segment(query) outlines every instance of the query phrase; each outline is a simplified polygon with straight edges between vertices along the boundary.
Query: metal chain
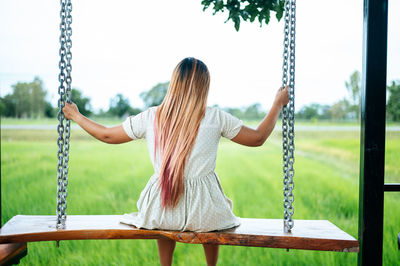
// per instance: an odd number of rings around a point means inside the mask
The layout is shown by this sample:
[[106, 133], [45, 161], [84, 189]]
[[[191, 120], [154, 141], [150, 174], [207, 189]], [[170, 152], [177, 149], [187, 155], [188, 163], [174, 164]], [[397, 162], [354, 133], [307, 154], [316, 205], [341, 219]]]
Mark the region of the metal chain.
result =
[[[67, 0], [66, 7], [66, 44], [65, 42], [66, 50], [66, 62], [67, 60], [66, 67], [66, 89], [65, 98], [66, 102], [70, 103], [71, 101], [70, 96], [71, 98], [71, 90], [72, 76], [71, 78], [72, 67], [71, 63], [72, 57], [71, 46], [72, 48], [72, 42], [71, 38], [72, 34], [72, 30], [71, 26], [72, 22], [72, 15], [71, 17], [72, 5], [71, 0]], [[67, 200], [66, 202], [67, 194], [68, 177], [69, 161], [69, 157], [70, 135], [70, 120], [66, 119], [66, 125], [64, 139], [64, 166], [63, 173], [64, 171], [63, 188], [64, 188], [63, 192], [65, 199], [65, 210], [67, 207]], [[66, 218], [66, 212], [65, 215], [65, 220]]]
[[[288, 200], [286, 196], [287, 185], [288, 179], [287, 175], [288, 163], [288, 141], [287, 136], [288, 138], [288, 131], [287, 133], [288, 127], [288, 113], [287, 106], [284, 106], [282, 110], [282, 133], [283, 155], [283, 174], [284, 192], [283, 190], [284, 197], [284, 201], [283, 203], [285, 212], [284, 213], [284, 220], [286, 221], [287, 218], [286, 207], [288, 204]], [[290, 6], [289, 1], [285, 1], [284, 12], [284, 37], [283, 44], [284, 48], [283, 53], [283, 63], [282, 70], [283, 74], [282, 79], [282, 88], [286, 88], [288, 81], [288, 58], [289, 36], [289, 10]], [[286, 222], [284, 226], [286, 232]]]
[[66, 202], [67, 195], [69, 150], [70, 125], [70, 121], [65, 118], [62, 109], [64, 106], [66, 101], [70, 103], [71, 85], [72, 80], [71, 75], [72, 68], [71, 63], [72, 55], [71, 51], [72, 43], [71, 39], [72, 31], [71, 25], [72, 21], [71, 10], [72, 12], [72, 5], [71, 0], [60, 0], [61, 9], [60, 14], [60, 46], [59, 53], [60, 59], [59, 66], [60, 72], [58, 78], [60, 84], [58, 90], [59, 97], [58, 104], [59, 110], [57, 116], [59, 123], [57, 127], [58, 137], [57, 141], [58, 147], [58, 151], [57, 155], [58, 159], [57, 172], [57, 222], [56, 227], [60, 229], [65, 228], [67, 201]]
[[294, 105], [295, 65], [295, 30], [296, 18], [295, 14], [296, 8], [296, 0], [286, 0], [284, 8], [284, 40], [283, 63], [283, 68], [282, 87], [284, 88], [289, 85], [289, 102], [287, 106], [283, 107], [282, 114], [282, 132], [283, 154], [283, 181], [284, 187], [283, 191], [284, 199], [283, 203], [284, 209], [284, 232], [290, 232], [293, 227], [294, 223], [292, 216], [294, 212], [293, 205], [294, 197], [293, 192], [294, 184], [293, 180], [294, 174]]
[[289, 178], [288, 182], [289, 188], [288, 199], [289, 197], [288, 215], [289, 213], [288, 222], [288, 226], [291, 230], [294, 224], [292, 217], [294, 212], [293, 205], [294, 197], [293, 193], [294, 185], [293, 179], [294, 175], [294, 153], [295, 147], [294, 142], [295, 130], [294, 132], [295, 114], [295, 56], [295, 45], [296, 23], [296, 1], [292, 0], [290, 8], [291, 10], [290, 18], [291, 22], [290, 29], [290, 55], [289, 59], [290, 63], [289, 71], [290, 75], [289, 85], [290, 89], [289, 94], [290, 101], [289, 110], [289, 161], [288, 174]]

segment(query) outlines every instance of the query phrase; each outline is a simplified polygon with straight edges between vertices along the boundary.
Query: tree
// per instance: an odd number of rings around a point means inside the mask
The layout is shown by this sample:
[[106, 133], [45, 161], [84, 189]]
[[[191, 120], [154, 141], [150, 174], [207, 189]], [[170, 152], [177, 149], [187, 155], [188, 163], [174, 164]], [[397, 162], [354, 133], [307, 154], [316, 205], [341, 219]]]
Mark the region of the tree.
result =
[[330, 111], [331, 117], [336, 120], [339, 120], [346, 119], [348, 115], [348, 110], [350, 105], [348, 101], [349, 100], [343, 99], [339, 101], [331, 106]]
[[361, 94], [360, 90], [361, 86], [361, 81], [360, 72], [356, 71], [355, 71], [350, 75], [350, 80], [345, 82], [345, 85], [350, 95], [350, 101], [349, 112], [353, 113], [354, 114], [354, 118], [359, 119], [360, 119], [360, 110]]
[[157, 106], [161, 104], [165, 96], [169, 86], [169, 82], [165, 82], [163, 83], [159, 83], [153, 87], [148, 91], [142, 92], [140, 96], [145, 104], [147, 106], [145, 107]]
[[296, 118], [301, 119], [311, 120], [314, 119], [330, 119], [331, 117], [330, 108], [332, 108], [328, 105], [322, 105], [317, 103], [313, 103], [302, 107], [296, 114]]
[[12, 85], [13, 92], [12, 95], [12, 101], [15, 105], [15, 116], [18, 118], [24, 117], [28, 117], [30, 115], [29, 113], [31, 109], [30, 102], [31, 98], [30, 96], [30, 92], [29, 83], [25, 83], [19, 82], [16, 84]]
[[18, 118], [25, 117], [36, 117], [40, 118], [44, 113], [46, 101], [45, 99], [47, 92], [43, 89], [44, 86], [42, 81], [39, 77], [35, 77], [33, 81], [28, 83], [24, 82], [19, 82], [13, 85], [12, 86], [13, 91], [8, 100], [8, 105], [14, 105], [13, 109], [16, 111], [12, 114]]
[[318, 119], [319, 115], [319, 104], [313, 103], [314, 104], [307, 105], [302, 107], [296, 115], [297, 118], [302, 119], [310, 120], [313, 119]]
[[242, 107], [241, 108], [229, 107], [222, 109], [225, 111], [240, 119], [251, 120], [258, 120], [264, 118], [266, 114], [262, 109], [260, 103], [255, 103], [248, 106]]
[[58, 108], [54, 108], [49, 102], [46, 102], [45, 105], [44, 113], [45, 117], [51, 118], [55, 117], [58, 111]]
[[332, 118], [331, 115], [330, 111], [331, 107], [332, 106], [326, 105], [319, 105], [319, 109], [318, 114], [319, 112], [319, 118], [322, 119], [330, 119]]
[[386, 87], [389, 92], [389, 97], [387, 105], [387, 112], [388, 118], [394, 121], [400, 121], [400, 81], [392, 81], [392, 85]]
[[4, 108], [2, 115], [7, 116], [7, 117], [11, 116], [19, 118], [24, 117], [31, 117], [40, 118], [45, 112], [46, 104], [46, 100], [45, 100], [47, 92], [44, 90], [44, 86], [42, 81], [39, 77], [35, 77], [33, 81], [28, 83], [26, 82], [18, 82], [12, 85], [12, 93], [7, 95], [1, 99], [1, 103]]
[[81, 91], [75, 88], [72, 88], [71, 93], [71, 99], [77, 106], [79, 110], [83, 115], [87, 116], [91, 114], [92, 114], [92, 112], [90, 102], [90, 98], [86, 97], [83, 96]]
[[238, 108], [230, 107], [226, 108], [224, 108], [225, 111], [240, 119], [243, 119], [244, 118], [244, 114], [242, 109]]
[[8, 94], [3, 97], [5, 98], [1, 98], [1, 105], [4, 106], [4, 110], [2, 110], [1, 115], [1, 116], [10, 117], [15, 117], [16, 115], [15, 104], [15, 100], [12, 94]]
[[124, 97], [122, 94], [117, 94], [115, 97], [110, 100], [110, 106], [108, 112], [111, 115], [115, 116], [122, 117], [126, 115], [133, 115], [138, 114], [141, 110], [137, 108], [133, 108], [130, 106], [129, 99]]
[[0, 98], [0, 114], [1, 118], [3, 116], [5, 116], [6, 106], [3, 98], [1, 96]]
[[260, 103], [257, 103], [250, 105], [245, 109], [244, 114], [244, 118], [247, 119], [252, 120], [264, 118], [265, 114], [261, 109], [261, 105]]
[[207, 10], [211, 5], [214, 10], [213, 16], [218, 12], [228, 11], [229, 13], [227, 20], [225, 22], [232, 20], [234, 24], [236, 31], [239, 31], [241, 20], [246, 21], [254, 22], [254, 20], [258, 19], [261, 28], [263, 21], [266, 25], [269, 23], [271, 14], [269, 13], [272, 11], [276, 13], [275, 15], [278, 21], [282, 18], [284, 10], [284, 6], [285, 0], [202, 0], [201, 4], [203, 5], [203, 11]]
[[30, 112], [31, 116], [39, 118], [45, 113], [46, 102], [45, 98], [47, 93], [44, 89], [43, 86], [43, 82], [39, 77], [35, 77], [33, 81], [34, 82], [29, 83], [30, 95]]

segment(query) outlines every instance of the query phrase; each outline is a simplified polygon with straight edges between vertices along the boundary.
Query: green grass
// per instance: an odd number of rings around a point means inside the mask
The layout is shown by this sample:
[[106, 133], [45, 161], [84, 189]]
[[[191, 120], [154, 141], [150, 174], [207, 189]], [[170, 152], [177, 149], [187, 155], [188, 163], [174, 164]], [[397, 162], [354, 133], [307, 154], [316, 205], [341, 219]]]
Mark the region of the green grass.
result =
[[[296, 132], [295, 219], [327, 219], [356, 238], [358, 228], [358, 178], [359, 156], [359, 132]], [[68, 196], [68, 214], [119, 214], [136, 211], [136, 201], [153, 171], [144, 140], [121, 145], [107, 145], [94, 140], [82, 131], [72, 131]], [[2, 213], [3, 223], [16, 214], [54, 214], [56, 202], [56, 131], [2, 130], [1, 156], [2, 178]], [[263, 147], [254, 148], [244, 147], [225, 140], [221, 141], [217, 161], [217, 170], [225, 193], [234, 201], [234, 213], [240, 217], [271, 218], [282, 218], [281, 141], [278, 135], [274, 134]], [[21, 265], [158, 265], [158, 258], [155, 240], [91, 240], [87, 241], [62, 241], [58, 250], [55, 243], [29, 243], [28, 256], [21, 260]], [[221, 246], [219, 265], [356, 265], [357, 254], [349, 253], [290, 250], [226, 246]], [[383, 265], [394, 265], [400, 261], [400, 254], [396, 248], [396, 237], [400, 230], [400, 193], [385, 193]], [[387, 139], [386, 162], [387, 180], [400, 182], [399, 164], [400, 133], [393, 132]], [[174, 258], [174, 265], [206, 265], [201, 245], [182, 244], [178, 243]]]
[[[42, 118], [38, 119], [30, 118], [9, 118], [1, 117], [1, 124], [4, 125], [52, 125], [57, 126], [58, 122], [57, 118]], [[111, 126], [112, 125], [116, 125], [120, 124], [123, 120], [124, 119], [114, 118], [94, 118], [95, 121], [102, 124]]]
[[[57, 125], [59, 121], [55, 118], [42, 118], [38, 119], [30, 118], [15, 118], [1, 117], [1, 124], [4, 125]], [[356, 121], [344, 121], [322, 120], [296, 120], [296, 126], [349, 126], [359, 127], [361, 125]], [[107, 125], [117, 125], [121, 123], [123, 119], [110, 117], [109, 118], [105, 117], [102, 118], [97, 117], [92, 118], [97, 122]], [[399, 127], [400, 123], [396, 122], [387, 121], [387, 127]], [[260, 121], [258, 120], [250, 120], [245, 123], [252, 126], [257, 126]], [[280, 122], [279, 120], [276, 127], [280, 127]]]

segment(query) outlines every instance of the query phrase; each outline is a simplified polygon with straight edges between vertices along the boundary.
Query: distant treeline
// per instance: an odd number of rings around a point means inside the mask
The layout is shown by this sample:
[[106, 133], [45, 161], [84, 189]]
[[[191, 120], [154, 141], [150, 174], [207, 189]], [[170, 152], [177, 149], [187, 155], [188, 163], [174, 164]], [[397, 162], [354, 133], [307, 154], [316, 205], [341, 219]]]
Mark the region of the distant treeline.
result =
[[[51, 118], [56, 117], [59, 109], [58, 106], [54, 107], [50, 102], [46, 100], [47, 93], [43, 86], [43, 82], [39, 77], [35, 77], [32, 82], [19, 82], [13, 85], [12, 86], [12, 92], [0, 98], [0, 111], [2, 117], [27, 118], [39, 118], [46, 117]], [[143, 110], [131, 106], [128, 98], [119, 93], [110, 99], [108, 110], [101, 110], [97, 113], [94, 113], [91, 104], [91, 99], [83, 94], [78, 88], [72, 88], [71, 93], [71, 100], [77, 105], [79, 110], [83, 115], [88, 116], [117, 117], [121, 117], [132, 114], [137, 114]]]
[[[361, 110], [361, 79], [359, 71], [355, 71], [345, 83], [348, 93], [348, 97], [345, 97], [331, 105], [323, 105], [316, 103], [303, 106], [296, 114], [296, 119], [309, 120], [346, 120], [355, 121], [360, 120]], [[387, 119], [391, 121], [400, 121], [400, 81], [392, 81], [390, 85], [387, 88]]]
[[[0, 98], [0, 111], [2, 117], [29, 118], [56, 117], [58, 111], [58, 107], [54, 107], [46, 99], [47, 94], [42, 81], [39, 77], [35, 77], [33, 81], [28, 83], [24, 82], [18, 82], [12, 86], [12, 92]], [[316, 103], [303, 106], [296, 114], [296, 119], [309, 120], [358, 120], [360, 117], [361, 88], [360, 79], [360, 73], [356, 70], [345, 83], [349, 95], [341, 100], [331, 105], [323, 105]], [[89, 97], [83, 95], [81, 91], [74, 87], [71, 92], [71, 100], [76, 103], [81, 113], [87, 116], [116, 117], [121, 117], [138, 114], [142, 111], [140, 108], [134, 107], [130, 103], [128, 98], [119, 93], [110, 99], [108, 110], [101, 110], [94, 114]], [[387, 88], [388, 93], [387, 110], [387, 118], [392, 121], [400, 121], [400, 81], [393, 81]], [[223, 108], [224, 110], [241, 119], [246, 120], [260, 120], [268, 113], [262, 109], [261, 104], [256, 103], [251, 105], [240, 108], [230, 107]], [[140, 97], [144, 103], [146, 108], [159, 105], [163, 100], [168, 88], [169, 82], [164, 82], [156, 85], [149, 90], [141, 93]]]

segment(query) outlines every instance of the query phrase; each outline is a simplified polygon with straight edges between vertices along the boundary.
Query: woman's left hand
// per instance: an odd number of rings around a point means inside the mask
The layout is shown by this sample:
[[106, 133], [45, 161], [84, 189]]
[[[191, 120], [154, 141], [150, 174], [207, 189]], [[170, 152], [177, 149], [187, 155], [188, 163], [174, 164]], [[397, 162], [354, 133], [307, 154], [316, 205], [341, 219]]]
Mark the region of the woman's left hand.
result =
[[64, 108], [63, 106], [63, 110], [65, 118], [69, 119], [70, 120], [74, 120], [75, 122], [76, 117], [80, 114], [78, 108], [75, 103], [71, 102], [73, 103], [70, 104], [66, 102]]

